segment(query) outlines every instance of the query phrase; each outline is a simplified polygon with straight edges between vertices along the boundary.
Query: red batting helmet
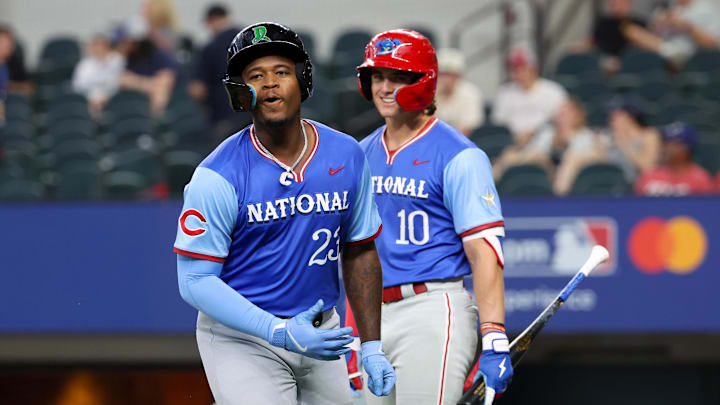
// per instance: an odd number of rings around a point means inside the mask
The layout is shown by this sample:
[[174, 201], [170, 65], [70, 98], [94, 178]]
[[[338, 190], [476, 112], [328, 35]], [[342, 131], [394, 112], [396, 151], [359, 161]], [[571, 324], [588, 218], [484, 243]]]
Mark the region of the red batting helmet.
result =
[[418, 32], [406, 29], [396, 29], [383, 32], [375, 36], [365, 48], [365, 60], [358, 68], [358, 86], [364, 98], [368, 101], [372, 101], [371, 86], [371, 72], [373, 67], [388, 68], [422, 74], [418, 82], [397, 89], [394, 96], [399, 106], [405, 110], [421, 110], [427, 108], [433, 101], [436, 87], [438, 66], [435, 51], [429, 40]]

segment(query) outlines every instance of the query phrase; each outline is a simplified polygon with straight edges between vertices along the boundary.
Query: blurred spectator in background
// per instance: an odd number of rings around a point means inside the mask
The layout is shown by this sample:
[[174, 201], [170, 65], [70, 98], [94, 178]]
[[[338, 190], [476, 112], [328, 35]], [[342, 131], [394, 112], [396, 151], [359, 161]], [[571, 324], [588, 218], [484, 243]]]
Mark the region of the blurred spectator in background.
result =
[[512, 146], [506, 149], [493, 166], [493, 172], [498, 180], [504, 171], [511, 166], [519, 164], [536, 164], [545, 168], [553, 182], [553, 187], [556, 194], [563, 195], [568, 193], [579, 171], [586, 165], [601, 160], [604, 156], [604, 149], [599, 137], [587, 127], [585, 108], [579, 99], [571, 98], [562, 103], [551, 123], [543, 126], [525, 147]]
[[212, 36], [209, 42], [197, 53], [193, 71], [193, 77], [188, 89], [191, 95], [206, 107], [210, 124], [213, 129], [213, 142], [218, 144], [229, 135], [244, 127], [251, 120], [248, 113], [235, 113], [230, 107], [222, 79], [226, 74], [227, 48], [239, 30], [233, 23], [225, 6], [216, 4], [209, 7], [206, 12], [205, 22]]
[[1, 35], [6, 36], [5, 40], [9, 40], [9, 44], [11, 49], [11, 53], [9, 57], [6, 61], [9, 77], [8, 93], [14, 93], [29, 96], [33, 88], [32, 84], [29, 80], [29, 76], [24, 63], [24, 55], [20, 46], [18, 46], [13, 30], [8, 26], [0, 25], [0, 29]]
[[663, 161], [661, 165], [650, 171], [645, 172], [639, 179], [635, 185], [635, 192], [640, 195], [653, 196], [680, 196], [692, 194], [705, 194], [715, 192], [715, 186], [711, 175], [702, 167], [692, 161], [693, 151], [696, 145], [696, 132], [692, 127], [682, 122], [676, 122], [663, 128]]
[[567, 97], [565, 89], [560, 85], [552, 81], [539, 77], [537, 62], [527, 49], [514, 49], [509, 54], [508, 61], [512, 82], [502, 85], [498, 91], [493, 107], [492, 118], [494, 123], [508, 127], [512, 133], [514, 142], [518, 147], [524, 147], [531, 139], [539, 127], [550, 120]]
[[484, 108], [482, 96], [480, 89], [472, 83], [463, 78], [466, 68], [465, 58], [458, 49], [440, 49], [437, 54], [439, 71], [438, 75], [436, 99], [437, 110], [435, 116], [454, 127], [467, 136], [484, 121]]
[[667, 10], [663, 10], [657, 13], [652, 22], [652, 28], [649, 30], [635, 24], [629, 24], [623, 28], [626, 36], [636, 45], [656, 52], [668, 60], [676, 67], [681, 67], [695, 52], [698, 47], [716, 49], [720, 44], [720, 0], [675, 0], [675, 6]]
[[151, 113], [156, 116], [162, 115], [169, 100], [176, 79], [179, 66], [173, 56], [156, 46], [147, 36], [147, 25], [143, 19], [137, 17], [131, 19], [120, 28], [117, 48], [120, 53], [125, 56], [126, 62], [125, 70], [120, 79], [120, 86], [124, 89], [139, 91], [147, 94], [150, 101]]
[[606, 139], [607, 151], [607, 157], [609, 161], [621, 167], [629, 183], [634, 184], [640, 173], [653, 169], [659, 161], [661, 150], [661, 137], [657, 130], [648, 126], [645, 112], [637, 102], [627, 99], [621, 99], [612, 101], [609, 121], [610, 137]]
[[107, 102], [116, 92], [120, 84], [120, 79], [124, 69], [125, 62], [122, 56], [112, 49], [109, 36], [104, 33], [97, 33], [90, 40], [86, 48], [86, 55], [77, 65], [74, 72], [72, 82], [73, 90], [85, 96], [88, 101], [89, 110], [92, 117], [98, 118]]
[[646, 21], [633, 15], [633, 0], [606, 0], [606, 12], [597, 16], [593, 24], [591, 35], [587, 38], [582, 46], [576, 50], [583, 51], [589, 51], [595, 48], [602, 54], [601, 61], [601, 66], [604, 71], [611, 74], [619, 71], [621, 66], [619, 55], [628, 47], [629, 42], [621, 28], [628, 24], [634, 24], [640, 27], [646, 27]]
[[175, 10], [170, 0], [148, 0], [143, 5], [142, 13], [148, 25], [148, 38], [159, 48], [169, 53], [173, 53], [178, 46], [179, 38], [177, 31], [177, 19]]
[[0, 127], [4, 126], [5, 118], [5, 101], [7, 98], [10, 78], [9, 71], [8, 62], [13, 51], [14, 46], [11, 31], [5, 27], [0, 27]]

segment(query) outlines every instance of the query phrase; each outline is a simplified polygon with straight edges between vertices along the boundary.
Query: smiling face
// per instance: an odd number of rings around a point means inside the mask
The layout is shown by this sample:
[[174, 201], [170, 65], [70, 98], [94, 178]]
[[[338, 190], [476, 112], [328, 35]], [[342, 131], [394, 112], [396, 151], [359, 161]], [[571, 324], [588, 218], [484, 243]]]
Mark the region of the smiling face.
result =
[[299, 83], [295, 73], [295, 64], [290, 58], [272, 55], [258, 58], [252, 61], [242, 72], [242, 81], [251, 86], [256, 90], [256, 106], [252, 111], [253, 118], [270, 127], [278, 127], [287, 126], [300, 113], [301, 95]]
[[397, 103], [394, 96], [396, 90], [404, 86], [414, 83], [417, 79], [417, 74], [415, 73], [386, 68], [373, 68], [371, 75], [371, 90], [373, 102], [380, 114], [383, 118], [394, 117], [405, 112]]

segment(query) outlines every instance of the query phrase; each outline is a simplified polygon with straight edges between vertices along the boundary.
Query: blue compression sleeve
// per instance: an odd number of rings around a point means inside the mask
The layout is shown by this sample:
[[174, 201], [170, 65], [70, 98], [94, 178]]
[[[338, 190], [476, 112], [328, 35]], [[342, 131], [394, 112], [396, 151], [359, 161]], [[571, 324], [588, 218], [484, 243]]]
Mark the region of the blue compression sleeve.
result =
[[240, 331], [270, 341], [272, 326], [280, 320], [273, 315], [259, 308], [225, 283], [218, 277], [223, 267], [223, 263], [191, 258], [181, 255], [177, 255], [177, 266], [179, 290], [183, 299], [192, 306], [219, 322], [227, 326]]

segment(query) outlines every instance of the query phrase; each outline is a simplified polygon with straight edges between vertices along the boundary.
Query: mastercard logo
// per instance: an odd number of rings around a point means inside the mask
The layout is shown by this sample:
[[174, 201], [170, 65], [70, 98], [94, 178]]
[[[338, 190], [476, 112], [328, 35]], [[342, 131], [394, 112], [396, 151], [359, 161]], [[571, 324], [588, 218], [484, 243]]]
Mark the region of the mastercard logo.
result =
[[686, 274], [695, 270], [705, 259], [707, 251], [707, 237], [703, 228], [695, 219], [685, 216], [678, 216], [667, 220], [657, 217], [649, 217], [637, 223], [630, 232], [628, 244], [629, 256], [634, 265], [643, 272], [649, 274], [657, 274], [666, 270], [676, 274]]

